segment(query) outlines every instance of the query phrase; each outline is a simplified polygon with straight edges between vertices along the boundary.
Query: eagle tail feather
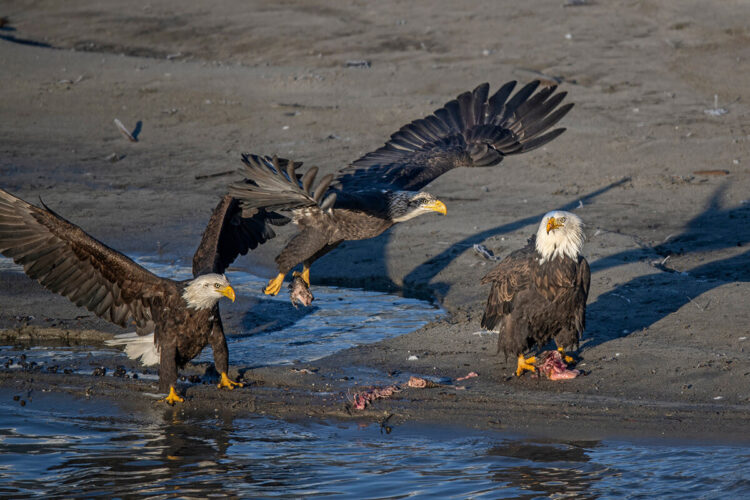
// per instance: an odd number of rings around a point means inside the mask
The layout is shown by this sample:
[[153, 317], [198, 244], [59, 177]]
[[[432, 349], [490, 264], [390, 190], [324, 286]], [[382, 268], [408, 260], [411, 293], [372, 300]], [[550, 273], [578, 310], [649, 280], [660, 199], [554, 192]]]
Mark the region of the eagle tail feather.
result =
[[149, 366], [159, 364], [160, 360], [159, 348], [154, 344], [154, 334], [140, 335], [134, 332], [117, 335], [112, 339], [104, 342], [111, 346], [125, 345], [124, 351], [130, 359], [138, 360], [140, 357], [140, 362], [144, 365]]

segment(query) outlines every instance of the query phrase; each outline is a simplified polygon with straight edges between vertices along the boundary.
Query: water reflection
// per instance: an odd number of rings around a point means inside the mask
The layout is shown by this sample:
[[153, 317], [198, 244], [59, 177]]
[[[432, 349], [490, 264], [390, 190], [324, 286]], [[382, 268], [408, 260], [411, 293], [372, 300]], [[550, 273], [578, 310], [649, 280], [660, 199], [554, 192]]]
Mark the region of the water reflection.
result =
[[588, 449], [596, 448], [600, 443], [596, 441], [568, 443], [510, 441], [489, 449], [487, 455], [512, 458], [521, 461], [519, 465], [501, 468], [493, 473], [493, 480], [529, 492], [517, 498], [537, 498], [540, 493], [553, 498], [595, 498], [598, 496], [590, 492], [592, 485], [606, 468], [597, 464], [588, 464], [591, 460], [587, 453]]
[[378, 424], [291, 422], [255, 416], [236, 418], [226, 411], [198, 412], [175, 408], [139, 408], [134, 413], [102, 401], [79, 400], [52, 394], [32, 394], [27, 405], [22, 407], [7, 389], [0, 392], [0, 496], [16, 497], [43, 496], [61, 497], [150, 495], [157, 498], [226, 496], [235, 497], [273, 497], [327, 496], [353, 498], [451, 497], [494, 498], [591, 498], [619, 496], [673, 498], [718, 496], [723, 490], [739, 497], [750, 494], [747, 472], [750, 450], [742, 447], [596, 441], [576, 442], [520, 439], [494, 432], [479, 432], [411, 425], [392, 428], [391, 434], [381, 433]]

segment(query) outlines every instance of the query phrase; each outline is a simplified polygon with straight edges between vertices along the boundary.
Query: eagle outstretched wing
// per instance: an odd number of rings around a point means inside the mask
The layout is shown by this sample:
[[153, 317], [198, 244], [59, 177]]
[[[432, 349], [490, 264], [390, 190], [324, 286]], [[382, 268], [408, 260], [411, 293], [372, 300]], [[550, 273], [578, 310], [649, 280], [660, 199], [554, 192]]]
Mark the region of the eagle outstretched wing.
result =
[[296, 169], [303, 164], [275, 157], [260, 156], [251, 154], [242, 154], [244, 180], [229, 185], [229, 194], [240, 200], [244, 215], [253, 215], [256, 210], [291, 210], [307, 207], [316, 207], [323, 211], [330, 209], [336, 200], [336, 193], [326, 194], [333, 178], [332, 174], [324, 175], [313, 190], [313, 184], [318, 171], [318, 167], [311, 167], [301, 176], [296, 175]]
[[174, 292], [174, 283], [155, 275], [122, 254], [110, 248], [92, 237], [45, 206], [41, 208], [31, 205], [0, 188], [0, 252], [24, 267], [25, 273], [51, 291], [61, 294], [79, 306], [84, 307], [98, 316], [122, 327], [127, 327], [134, 323], [139, 334], [154, 330], [150, 307], [154, 299]]
[[220, 201], [214, 210], [204, 232], [200, 243], [193, 257], [193, 273], [195, 277], [208, 273], [223, 274], [226, 269], [239, 255], [243, 255], [276, 236], [272, 225], [280, 226], [288, 223], [289, 219], [279, 214], [259, 209], [251, 216], [243, 217], [240, 201], [226, 194]]
[[510, 97], [517, 82], [511, 80], [489, 98], [489, 86], [486, 82], [470, 92], [466, 92], [425, 118], [416, 120], [404, 126], [382, 147], [367, 154], [339, 172], [334, 183], [335, 187], [345, 190], [371, 189], [375, 187], [408, 190], [419, 190], [444, 173], [456, 167], [485, 166], [496, 165], [506, 156], [530, 151], [551, 141], [565, 131], [563, 127], [548, 132], [573, 106], [572, 102], [557, 109], [567, 92], [555, 93], [557, 86], [547, 86], [538, 91], [541, 82], [535, 79]]

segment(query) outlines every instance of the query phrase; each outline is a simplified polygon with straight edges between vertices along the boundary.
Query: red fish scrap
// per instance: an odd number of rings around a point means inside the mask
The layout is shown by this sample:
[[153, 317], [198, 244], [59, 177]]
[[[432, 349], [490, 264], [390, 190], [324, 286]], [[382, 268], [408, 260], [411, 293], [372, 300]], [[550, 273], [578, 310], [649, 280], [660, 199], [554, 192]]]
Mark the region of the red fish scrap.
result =
[[368, 390], [362, 391], [352, 394], [348, 394], [348, 399], [354, 408], [358, 410], [364, 410], [368, 404], [377, 399], [386, 398], [390, 397], [393, 393], [400, 392], [401, 388], [397, 385], [392, 385], [380, 388], [376, 387]]
[[539, 374], [543, 375], [551, 380], [563, 380], [576, 378], [582, 372], [574, 369], [572, 371], [564, 361], [560, 352], [556, 350], [550, 350], [542, 353], [538, 356], [536, 366]]
[[[354, 409], [363, 410], [371, 403], [377, 399], [388, 398], [393, 394], [402, 391], [404, 384], [394, 384], [384, 387], [376, 387], [362, 391], [347, 394], [347, 398]], [[444, 387], [444, 385], [433, 382], [420, 377], [411, 376], [405, 386], [409, 388], [427, 388]], [[477, 372], [471, 372], [465, 376], [456, 379], [457, 381], [464, 380], [478, 376]], [[451, 386], [458, 390], [466, 389], [462, 386]]]

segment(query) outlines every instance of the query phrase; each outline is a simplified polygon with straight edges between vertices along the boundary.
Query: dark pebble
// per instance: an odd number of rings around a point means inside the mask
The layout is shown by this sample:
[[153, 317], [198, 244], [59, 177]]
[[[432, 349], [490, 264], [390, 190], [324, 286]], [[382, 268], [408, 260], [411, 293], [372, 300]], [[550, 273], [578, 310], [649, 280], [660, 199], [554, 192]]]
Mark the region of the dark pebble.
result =
[[125, 376], [126, 374], [126, 370], [124, 366], [118, 366], [113, 373], [113, 376], [121, 378]]
[[19, 401], [20, 400], [20, 396], [17, 395], [13, 397], [14, 402], [15, 401]]
[[93, 372], [93, 376], [105, 376], [107, 371], [105, 367], [101, 366], [102, 367], [97, 367]]
[[21, 400], [20, 403], [20, 404], [22, 407], [26, 405], [26, 401], [25, 400]]
[[73, 372], [74, 371], [68, 368], [65, 368], [63, 371], [64, 374], [72, 374]]
[[134, 379], [138, 379], [139, 377], [137, 373], [133, 373], [132, 378]]

